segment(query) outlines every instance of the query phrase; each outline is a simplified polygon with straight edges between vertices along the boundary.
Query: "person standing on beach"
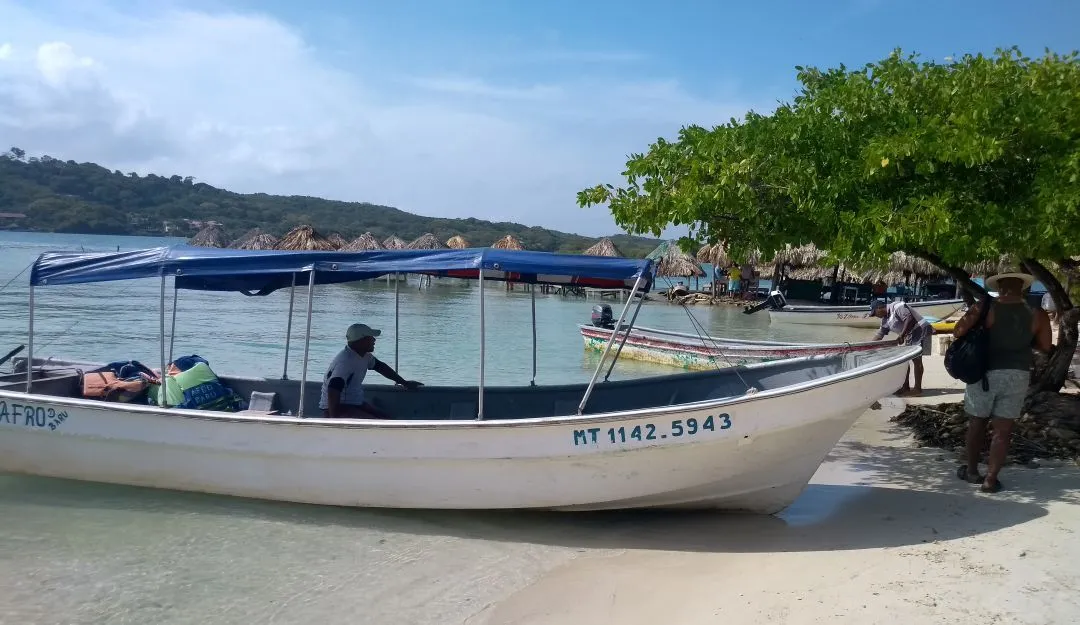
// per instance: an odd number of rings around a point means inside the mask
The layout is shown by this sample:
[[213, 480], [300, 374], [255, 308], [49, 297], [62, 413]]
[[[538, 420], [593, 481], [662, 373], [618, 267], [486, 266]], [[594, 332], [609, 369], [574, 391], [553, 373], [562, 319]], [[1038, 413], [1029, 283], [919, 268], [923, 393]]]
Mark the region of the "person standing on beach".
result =
[[[983, 492], [997, 492], [1003, 487], [998, 476], [1006, 460], [1013, 424], [1021, 416], [1033, 364], [1032, 347], [1048, 354], [1052, 348], [1050, 320], [1044, 309], [1028, 306], [1023, 293], [1034, 282], [1031, 275], [1020, 273], [1006, 273], [990, 277], [985, 281], [986, 289], [999, 292], [998, 298], [990, 303], [984, 323], [988, 333], [988, 348], [985, 379], [988, 387], [984, 389], [982, 381], [966, 385], [963, 409], [968, 417], [966, 443], [966, 464], [959, 467], [957, 473], [959, 478], [972, 483], [979, 483]], [[955, 327], [954, 336], [958, 338], [967, 334], [977, 322], [984, 302], [972, 306]], [[988, 458], [988, 470], [985, 476], [978, 475], [978, 467], [985, 441], [988, 421], [992, 425], [993, 435]]]
[[913, 360], [914, 376], [914, 385], [912, 389], [906, 376], [902, 388], [895, 394], [899, 396], [912, 395], [921, 395], [924, 370], [922, 357], [931, 353], [930, 346], [932, 327], [920, 314], [903, 301], [887, 303], [883, 300], [874, 300], [871, 305], [871, 315], [881, 318], [882, 322], [873, 340], [880, 341], [891, 331], [898, 335], [897, 344], [910, 346], [921, 345], [922, 353]]

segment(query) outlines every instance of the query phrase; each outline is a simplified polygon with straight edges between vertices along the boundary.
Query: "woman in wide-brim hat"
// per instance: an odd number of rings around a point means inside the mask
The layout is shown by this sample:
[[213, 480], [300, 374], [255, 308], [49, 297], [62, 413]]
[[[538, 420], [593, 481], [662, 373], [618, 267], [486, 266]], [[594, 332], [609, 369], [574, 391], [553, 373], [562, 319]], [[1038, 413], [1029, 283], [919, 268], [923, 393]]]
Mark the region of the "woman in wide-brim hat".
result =
[[[966, 464], [957, 468], [957, 476], [966, 481], [980, 484], [983, 492], [996, 492], [1003, 487], [997, 476], [1005, 463], [1014, 422], [1021, 416], [1033, 365], [1032, 348], [1048, 353], [1052, 350], [1051, 325], [1045, 310], [1027, 305], [1024, 294], [1035, 279], [1028, 273], [1008, 272], [988, 277], [985, 281], [986, 289], [998, 292], [997, 297], [972, 306], [955, 327], [954, 336], [963, 337], [974, 328], [980, 319], [982, 306], [990, 306], [982, 323], [987, 333], [984, 376], [982, 380], [966, 385], [963, 409], [969, 418], [966, 443]], [[978, 470], [988, 423], [992, 419], [993, 434], [985, 476], [979, 474]]]
[[1030, 274], [1018, 272], [1009, 272], [994, 275], [986, 278], [985, 283], [986, 290], [999, 291], [999, 285], [1001, 281], [1018, 280], [1022, 282], [1021, 292], [1029, 289], [1034, 282], [1034, 277]]

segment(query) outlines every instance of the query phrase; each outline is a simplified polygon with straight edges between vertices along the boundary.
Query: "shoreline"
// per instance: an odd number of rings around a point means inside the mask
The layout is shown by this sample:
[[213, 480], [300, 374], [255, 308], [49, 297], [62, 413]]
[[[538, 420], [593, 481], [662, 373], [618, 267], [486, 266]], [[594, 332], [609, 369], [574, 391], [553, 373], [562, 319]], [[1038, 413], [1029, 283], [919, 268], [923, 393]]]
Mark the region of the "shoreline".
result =
[[956, 457], [947, 450], [916, 447], [909, 431], [889, 421], [910, 403], [931, 404], [962, 400], [964, 385], [946, 375], [940, 356], [926, 357], [925, 395], [917, 398], [884, 398], [881, 409], [866, 411], [829, 454], [798, 501], [776, 516], [686, 514], [666, 519], [661, 528], [651, 523], [621, 531], [623, 549], [583, 554], [550, 570], [500, 601], [490, 604], [465, 621], [470, 625], [597, 623], [742, 623], [941, 623], [974, 622], [1042, 624], [1076, 622], [1080, 617], [1080, 570], [1075, 566], [1080, 550], [1075, 531], [1080, 528], [1080, 465], [1066, 462], [1044, 463], [1040, 469], [1008, 465], [1002, 474], [1007, 489], [990, 496], [955, 478]]

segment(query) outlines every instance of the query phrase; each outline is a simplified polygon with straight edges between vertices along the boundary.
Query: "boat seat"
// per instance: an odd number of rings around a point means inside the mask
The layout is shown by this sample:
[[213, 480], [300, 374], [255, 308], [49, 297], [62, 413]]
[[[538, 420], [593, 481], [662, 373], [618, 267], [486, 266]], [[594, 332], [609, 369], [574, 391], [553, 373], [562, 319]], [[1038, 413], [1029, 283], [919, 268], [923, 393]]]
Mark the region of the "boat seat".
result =
[[240, 412], [240, 414], [263, 415], [270, 415], [279, 413], [276, 407], [277, 401], [277, 392], [266, 392], [252, 391], [250, 396], [248, 409]]

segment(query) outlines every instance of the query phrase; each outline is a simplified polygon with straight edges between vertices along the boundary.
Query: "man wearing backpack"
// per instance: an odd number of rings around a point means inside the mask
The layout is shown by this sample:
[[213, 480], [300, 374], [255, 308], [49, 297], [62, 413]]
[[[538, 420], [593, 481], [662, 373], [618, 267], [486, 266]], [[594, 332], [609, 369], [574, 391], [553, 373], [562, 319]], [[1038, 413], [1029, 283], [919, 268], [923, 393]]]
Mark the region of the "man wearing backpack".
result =
[[[1002, 487], [998, 475], [1006, 460], [1013, 424], [1020, 417], [1030, 380], [1030, 373], [1033, 363], [1033, 348], [1048, 354], [1052, 348], [1050, 322], [1045, 310], [1028, 306], [1023, 293], [1034, 281], [1032, 276], [1024, 273], [1003, 273], [986, 279], [985, 288], [999, 292], [997, 299], [991, 301], [982, 323], [987, 333], [985, 379], [966, 385], [964, 407], [969, 420], [966, 439], [966, 464], [958, 468], [957, 477], [972, 483], [980, 483], [982, 492], [998, 492]], [[977, 328], [982, 304], [972, 306], [954, 328], [954, 337], [959, 338]], [[985, 476], [978, 475], [978, 467], [985, 440], [988, 420], [992, 423], [993, 435], [988, 460], [988, 470]]]

